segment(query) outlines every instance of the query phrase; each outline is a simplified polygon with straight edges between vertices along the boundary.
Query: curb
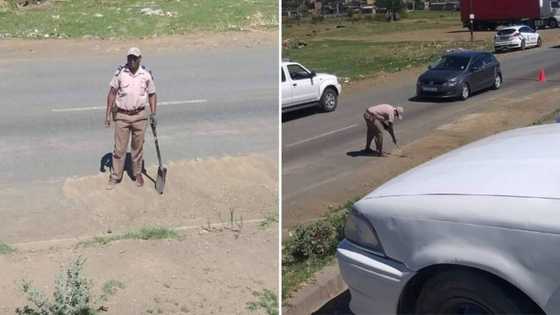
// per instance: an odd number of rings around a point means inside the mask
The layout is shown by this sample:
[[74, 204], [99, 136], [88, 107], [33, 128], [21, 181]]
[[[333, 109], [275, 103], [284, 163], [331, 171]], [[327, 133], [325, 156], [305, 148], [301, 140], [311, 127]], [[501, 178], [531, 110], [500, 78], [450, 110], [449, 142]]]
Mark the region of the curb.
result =
[[348, 289], [339, 272], [338, 263], [333, 265], [327, 266], [316, 275], [313, 283], [301, 289], [295, 293], [294, 297], [290, 298], [282, 308], [282, 315], [309, 315], [321, 308], [325, 304]]

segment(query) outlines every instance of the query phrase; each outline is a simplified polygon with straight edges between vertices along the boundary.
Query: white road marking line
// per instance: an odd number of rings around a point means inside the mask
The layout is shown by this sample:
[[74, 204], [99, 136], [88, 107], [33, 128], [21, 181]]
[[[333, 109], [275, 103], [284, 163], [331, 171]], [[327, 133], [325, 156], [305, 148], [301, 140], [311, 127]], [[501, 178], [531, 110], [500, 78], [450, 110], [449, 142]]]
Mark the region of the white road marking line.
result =
[[51, 109], [52, 112], [73, 112], [82, 111], [101, 110], [107, 107], [96, 106], [98, 107], [87, 107], [73, 108]]
[[294, 143], [286, 145], [286, 148], [288, 148], [312, 141], [316, 140], [323, 137], [327, 136], [346, 130], [356, 127], [359, 124], [353, 124], [349, 126], [327, 132], [310, 138], [298, 141]]
[[[105, 110], [107, 106], [92, 106], [88, 107], [84, 107], [62, 108], [54, 108], [50, 110], [53, 112], [73, 112], [86, 111]], [[205, 103], [209, 101], [205, 99], [196, 99], [194, 100], [190, 100], [170, 101], [158, 102], [158, 107], [161, 106], [177, 105], [188, 104], [192, 104]]]

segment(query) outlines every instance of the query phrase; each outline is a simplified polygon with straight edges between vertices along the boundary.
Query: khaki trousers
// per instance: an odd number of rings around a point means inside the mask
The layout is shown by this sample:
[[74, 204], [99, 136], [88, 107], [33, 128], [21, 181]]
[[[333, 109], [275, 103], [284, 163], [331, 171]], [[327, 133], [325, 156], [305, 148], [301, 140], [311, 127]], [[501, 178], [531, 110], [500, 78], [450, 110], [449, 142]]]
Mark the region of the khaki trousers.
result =
[[142, 173], [143, 148], [145, 133], [147, 122], [147, 115], [145, 111], [132, 115], [121, 113], [117, 113], [115, 121], [114, 140], [115, 143], [112, 162], [113, 168], [112, 179], [119, 181], [123, 178], [122, 177], [125, 165], [126, 155], [129, 139], [131, 139], [131, 150], [132, 170], [135, 177]]
[[377, 119], [372, 115], [367, 112], [363, 114], [366, 122], [367, 128], [366, 149], [370, 149], [372, 140], [375, 139], [375, 143], [377, 152], [382, 153], [383, 151], [383, 132], [384, 128], [382, 122]]

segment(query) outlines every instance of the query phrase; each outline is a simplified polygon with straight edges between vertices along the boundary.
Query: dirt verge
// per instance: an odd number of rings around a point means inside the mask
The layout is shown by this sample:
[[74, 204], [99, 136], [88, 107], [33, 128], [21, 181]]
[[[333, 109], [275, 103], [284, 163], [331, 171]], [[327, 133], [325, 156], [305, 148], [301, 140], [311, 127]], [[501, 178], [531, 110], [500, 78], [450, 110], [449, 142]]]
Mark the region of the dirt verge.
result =
[[56, 58], [71, 55], [83, 57], [91, 57], [114, 53], [125, 53], [127, 49], [133, 46], [141, 47], [144, 54], [153, 55], [157, 53], [196, 50], [250, 48], [262, 46], [272, 46], [278, 44], [278, 31], [248, 31], [246, 32], [230, 32], [218, 33], [200, 32], [187, 35], [167, 36], [139, 39], [112, 40], [90, 39], [57, 39], [35, 40], [18, 39], [0, 40], [0, 59], [13, 58]]
[[[17, 251], [0, 255], [0, 314], [13, 314], [16, 307], [23, 307], [26, 302], [19, 288], [22, 279], [29, 280], [45, 293], [51, 294], [55, 277], [60, 268], [80, 256], [87, 259], [84, 275], [95, 282], [95, 288], [99, 290], [104, 283], [111, 280], [122, 282], [126, 286], [106, 303], [111, 314], [265, 314], [262, 308], [254, 312], [247, 309], [248, 303], [257, 302], [256, 292], [268, 290], [278, 293], [277, 161], [268, 154], [254, 154], [188, 161], [169, 162], [165, 195], [158, 195], [148, 178], [144, 187], [139, 188], [127, 177], [112, 191], [103, 190], [108, 179], [106, 174], [67, 179], [62, 183], [51, 183], [35, 190], [32, 196], [26, 194], [25, 198], [39, 200], [32, 209], [0, 208], [0, 241], [8, 242]], [[98, 242], [90, 242], [89, 246], [79, 245], [95, 236], [109, 237], [126, 233], [144, 226], [158, 226], [176, 229], [181, 236], [176, 240], [121, 240], [102, 245]], [[55, 205], [41, 205], [40, 200], [47, 200], [46, 194], [57, 190], [58, 198]], [[18, 194], [18, 189], [0, 189], [0, 196], [12, 198]], [[153, 177], [156, 171], [153, 167], [147, 171]]]
[[62, 247], [48, 245], [0, 256], [0, 292], [0, 314], [15, 314], [15, 307], [22, 307], [27, 303], [19, 288], [22, 279], [31, 281], [35, 287], [50, 295], [52, 290], [56, 274], [61, 271], [61, 267], [80, 256], [86, 259], [84, 276], [93, 280], [96, 296], [105, 282], [113, 280], [124, 284], [124, 289], [120, 290], [104, 304], [108, 310], [105, 314], [137, 315], [142, 314], [267, 314], [261, 310], [252, 312], [247, 309], [247, 303], [256, 302], [255, 293], [267, 289], [277, 293], [278, 266], [277, 262], [278, 244], [278, 224], [272, 224], [264, 228], [254, 224], [244, 226], [240, 231], [216, 230], [210, 232], [201, 229], [182, 234], [182, 240], [141, 241], [137, 240], [119, 241], [105, 246], [83, 247], [66, 246]]
[[165, 194], [160, 195], [155, 191], [153, 182], [149, 178], [155, 178], [157, 171], [156, 167], [147, 169], [146, 184], [141, 188], [136, 187], [133, 181], [125, 174], [122, 182], [110, 191], [104, 190], [109, 176], [104, 174], [66, 179], [63, 183], [39, 183], [21, 188], [9, 187], [0, 190], [4, 206], [0, 208], [0, 240], [9, 243], [14, 243], [67, 238], [75, 238], [97, 236], [108, 231], [121, 232], [148, 225], [155, 225], [168, 227], [189, 226], [201, 226], [210, 223], [227, 223], [231, 220], [247, 221], [266, 218], [277, 211], [277, 160], [261, 153], [250, 155], [199, 160], [171, 162], [168, 166], [168, 175]]

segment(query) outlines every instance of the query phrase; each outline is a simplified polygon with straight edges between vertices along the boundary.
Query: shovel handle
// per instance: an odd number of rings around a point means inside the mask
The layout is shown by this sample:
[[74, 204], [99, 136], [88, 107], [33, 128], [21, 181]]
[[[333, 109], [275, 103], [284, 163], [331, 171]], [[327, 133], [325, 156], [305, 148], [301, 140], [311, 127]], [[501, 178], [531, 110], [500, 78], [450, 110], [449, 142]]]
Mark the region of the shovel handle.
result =
[[159, 164], [159, 168], [161, 169], [163, 168], [161, 156], [157, 135], [156, 126], [152, 123], [150, 123], [153, 135], [154, 135], [155, 141], [156, 150]]

